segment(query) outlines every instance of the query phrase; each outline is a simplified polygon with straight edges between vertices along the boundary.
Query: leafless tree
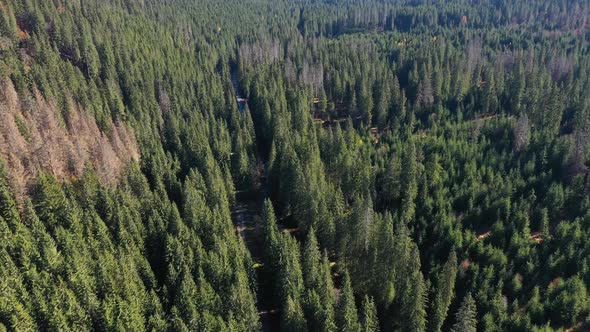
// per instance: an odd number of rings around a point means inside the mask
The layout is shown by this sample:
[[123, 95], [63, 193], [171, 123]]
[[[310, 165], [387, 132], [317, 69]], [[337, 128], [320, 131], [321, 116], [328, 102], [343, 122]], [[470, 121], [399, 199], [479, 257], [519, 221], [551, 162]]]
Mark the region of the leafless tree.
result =
[[307, 85], [311, 86], [316, 94], [320, 90], [323, 85], [323, 81], [324, 73], [323, 66], [321, 63], [309, 65], [308, 63], [304, 63], [301, 74], [301, 80]]
[[519, 118], [513, 132], [514, 136], [513, 146], [515, 150], [519, 152], [523, 150], [528, 146], [530, 139], [530, 125], [528, 117], [526, 114], [522, 114]]
[[479, 65], [482, 58], [482, 54], [481, 56], [483, 42], [481, 36], [478, 36], [471, 39], [468, 44], [467, 49], [467, 69], [470, 77], [472, 71]]
[[240, 45], [239, 52], [240, 60], [244, 63], [250, 65], [256, 65], [274, 62], [280, 59], [281, 53], [281, 45], [279, 41], [271, 38], [267, 35], [263, 35], [258, 41], [251, 43], [244, 43]]
[[296, 82], [297, 78], [296, 68], [290, 58], [288, 58], [285, 63], [284, 72], [285, 70], [285, 77], [288, 82], [292, 83]]
[[161, 85], [158, 88], [158, 98], [160, 106], [162, 113], [166, 113], [170, 112], [171, 108], [171, 101], [169, 96], [165, 88]]
[[432, 85], [431, 80], [429, 76], [425, 74], [423, 78], [420, 82], [418, 86], [416, 100], [417, 104], [424, 106], [430, 105], [434, 103], [434, 91]]
[[483, 120], [480, 118], [478, 118], [474, 120], [474, 125], [472, 129], [472, 136], [471, 138], [472, 142], [477, 142], [478, 139], [480, 135], [482, 126], [483, 126]]
[[588, 131], [584, 128], [579, 128], [574, 131], [570, 163], [568, 175], [570, 179], [577, 175], [582, 173], [586, 170], [586, 166], [584, 164], [588, 141], [589, 139], [589, 135]]
[[124, 165], [131, 160], [139, 160], [139, 154], [136, 141], [133, 135], [125, 125], [118, 123], [110, 123], [111, 130], [105, 132], [101, 131], [92, 115], [85, 111], [70, 97], [67, 101], [68, 112], [65, 119], [61, 119], [62, 113], [55, 102], [46, 100], [39, 91], [21, 96], [17, 94], [11, 82], [0, 82], [0, 146], [0, 159], [4, 159], [10, 182], [18, 196], [34, 183], [38, 169], [49, 172], [61, 180], [82, 176], [85, 168], [90, 165], [96, 169], [102, 181], [111, 182], [118, 178]]
[[517, 58], [517, 54], [511, 50], [506, 50], [496, 55], [495, 62], [496, 60], [496, 70], [499, 71], [499, 70], [510, 71], [514, 69], [516, 64]]
[[564, 80], [567, 76], [573, 69], [574, 65], [574, 60], [571, 56], [567, 57], [563, 55], [558, 56], [553, 56], [549, 63], [549, 67], [553, 81], [558, 82]]

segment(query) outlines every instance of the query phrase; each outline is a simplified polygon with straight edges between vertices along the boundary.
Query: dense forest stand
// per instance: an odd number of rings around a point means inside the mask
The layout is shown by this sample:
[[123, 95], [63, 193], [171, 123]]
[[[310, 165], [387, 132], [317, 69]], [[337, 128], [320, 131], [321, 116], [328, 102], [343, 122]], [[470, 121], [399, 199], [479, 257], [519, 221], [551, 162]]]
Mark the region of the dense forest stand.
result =
[[[273, 296], [269, 291], [272, 287], [266, 286], [272, 283], [261, 271], [261, 266], [263, 249], [262, 244], [262, 231], [260, 225], [259, 211], [261, 211], [264, 200], [268, 195], [268, 190], [266, 172], [266, 164], [258, 152], [257, 161], [259, 172], [256, 173], [256, 181], [258, 184], [254, 192], [241, 192], [236, 195], [236, 203], [232, 210], [232, 219], [237, 231], [240, 235], [251, 255], [256, 273], [258, 285], [257, 306], [262, 326], [262, 331], [277, 331], [280, 327], [280, 313], [278, 308], [274, 304], [272, 300]], [[239, 92], [238, 83], [237, 66], [231, 66], [231, 73], [232, 85], [240, 112], [242, 113], [246, 105], [247, 101]]]

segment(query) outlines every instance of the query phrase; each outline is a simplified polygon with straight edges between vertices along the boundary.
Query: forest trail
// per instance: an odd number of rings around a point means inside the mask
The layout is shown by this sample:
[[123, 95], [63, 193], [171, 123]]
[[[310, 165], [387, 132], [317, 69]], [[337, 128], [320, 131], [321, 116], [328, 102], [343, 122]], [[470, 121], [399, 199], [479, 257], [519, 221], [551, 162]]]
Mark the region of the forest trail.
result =
[[239, 91], [238, 82], [238, 72], [236, 66], [230, 64], [231, 72], [231, 81], [234, 92], [240, 113], [243, 113], [243, 111], [247, 104], [247, 99], [242, 96]]
[[259, 192], [258, 199], [237, 196], [235, 204], [232, 209], [232, 217], [234, 225], [236, 229], [250, 253], [254, 264], [254, 269], [257, 276], [258, 291], [257, 298], [257, 307], [262, 325], [262, 331], [278, 331], [280, 323], [280, 313], [277, 308], [273, 307], [270, 294], [265, 293], [268, 288], [264, 286], [271, 282], [270, 280], [264, 280], [260, 269], [262, 260], [263, 247], [260, 224], [258, 216], [262, 206], [263, 200], [264, 184], [262, 184]]
[[475, 117], [475, 118], [467, 121], [472, 122], [480, 122], [487, 121], [493, 119], [501, 118], [504, 115], [507, 120], [511, 120], [515, 117], [512, 115], [507, 115], [492, 113], [483, 113], [485, 114], [480, 114]]
[[[265, 199], [268, 194], [268, 190], [264, 171], [258, 180], [260, 184], [254, 192], [241, 192], [236, 194], [236, 202], [232, 208], [232, 220], [237, 231], [242, 239], [252, 258], [257, 279], [257, 307], [263, 332], [278, 331], [280, 328], [280, 311], [272, 303], [272, 294], [268, 294], [269, 287], [265, 287], [273, 281], [267, 280], [262, 271], [261, 267], [263, 248], [262, 233], [259, 216]], [[237, 68], [234, 66], [230, 66], [232, 84], [240, 112], [243, 113], [244, 108], [248, 101], [239, 93], [237, 77]], [[262, 169], [266, 169], [265, 164], [260, 158], [260, 156], [256, 156]]]

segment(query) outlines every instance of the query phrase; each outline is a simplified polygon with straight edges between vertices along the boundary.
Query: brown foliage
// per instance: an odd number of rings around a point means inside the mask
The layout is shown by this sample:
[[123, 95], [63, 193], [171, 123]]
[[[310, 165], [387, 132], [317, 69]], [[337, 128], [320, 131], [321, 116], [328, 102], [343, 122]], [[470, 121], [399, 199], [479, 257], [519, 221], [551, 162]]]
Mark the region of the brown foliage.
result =
[[469, 269], [470, 265], [471, 265], [471, 261], [468, 259], [466, 259], [461, 262], [460, 266], [462, 270], [466, 270]]
[[124, 165], [131, 161], [140, 159], [136, 141], [130, 130], [122, 123], [111, 123], [108, 131], [104, 132], [99, 129], [94, 118], [80, 109], [76, 103], [69, 101], [69, 111], [64, 122], [54, 102], [48, 101], [37, 91], [27, 96], [18, 96], [10, 80], [0, 81], [0, 157], [7, 166], [9, 180], [18, 196], [22, 196], [34, 181], [39, 170], [43, 170], [63, 181], [81, 176], [87, 167], [92, 167], [104, 183], [114, 183], [121, 174]]
[[17, 33], [20, 41], [25, 41], [28, 37], [28, 35], [26, 31], [24, 31], [17, 27]]
[[549, 283], [548, 288], [552, 288], [558, 286], [562, 281], [561, 277], [557, 277], [555, 278]]

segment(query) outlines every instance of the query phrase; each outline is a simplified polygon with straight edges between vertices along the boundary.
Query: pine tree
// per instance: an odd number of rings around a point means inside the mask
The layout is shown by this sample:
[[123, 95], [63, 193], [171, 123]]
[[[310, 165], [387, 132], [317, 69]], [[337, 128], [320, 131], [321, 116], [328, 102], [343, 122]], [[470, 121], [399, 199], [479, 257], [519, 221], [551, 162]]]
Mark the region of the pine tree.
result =
[[39, 217], [50, 231], [51, 231], [59, 224], [65, 225], [67, 223], [69, 210], [67, 200], [60, 185], [54, 177], [42, 174], [38, 178], [36, 187], [33, 195], [35, 208]]
[[354, 296], [349, 276], [346, 272], [344, 275], [343, 286], [340, 297], [338, 303], [337, 317], [337, 322], [339, 326], [338, 330], [342, 332], [357, 332], [361, 330], [357, 309], [355, 303]]
[[279, 260], [278, 272], [275, 276], [276, 287], [279, 291], [279, 299], [285, 303], [289, 297], [299, 302], [303, 294], [304, 285], [300, 261], [300, 256], [299, 245], [296, 240], [288, 234], [281, 234], [281, 244], [279, 252], [275, 259]]
[[334, 312], [332, 303], [330, 301], [326, 302], [321, 299], [320, 295], [314, 290], [307, 290], [306, 292], [304, 310], [308, 325], [310, 331], [336, 331], [336, 325], [334, 321]]
[[332, 279], [330, 264], [327, 253], [325, 250], [322, 257], [321, 269], [320, 274], [322, 278], [321, 286], [319, 288], [320, 293], [319, 294], [322, 304], [324, 308], [324, 314], [322, 328], [325, 331], [336, 331], [335, 312], [335, 302], [334, 287]]
[[361, 332], [375, 332], [379, 331], [379, 324], [378, 320], [376, 307], [374, 301], [365, 295], [362, 306], [361, 321]]
[[17, 207], [12, 191], [7, 182], [3, 164], [0, 159], [0, 216], [4, 218], [9, 224], [9, 225], [13, 225], [19, 221], [19, 216]]
[[298, 301], [288, 297], [286, 304], [284, 306], [284, 312], [282, 316], [281, 329], [282, 331], [291, 332], [303, 332], [307, 331], [307, 327], [305, 318], [301, 306]]
[[304, 281], [306, 289], [311, 289], [315, 287], [320, 284], [322, 276], [320, 273], [321, 271], [321, 255], [313, 227], [311, 227], [309, 232], [307, 236], [307, 240], [303, 248], [302, 262], [302, 266], [304, 273]]
[[457, 258], [455, 253], [453, 250], [438, 276], [436, 294], [432, 306], [432, 311], [430, 315], [430, 327], [431, 331], [440, 331], [446, 318], [449, 307], [453, 298], [455, 282], [457, 271]]
[[469, 292], [463, 300], [460, 307], [457, 312], [455, 316], [456, 321], [452, 328], [452, 332], [477, 332], [477, 309], [476, 304], [473, 298]]
[[[271, 262], [276, 262], [274, 258], [277, 253], [278, 247], [279, 235], [278, 228], [276, 224], [276, 219], [272, 203], [269, 199], [265, 199], [262, 211], [262, 227], [264, 239], [265, 249], [265, 263], [271, 264]], [[275, 273], [277, 271], [268, 271], [271, 273]]]
[[410, 332], [420, 332], [425, 331], [426, 325], [426, 312], [427, 290], [420, 267], [419, 256], [416, 246], [413, 250], [411, 259], [412, 263], [410, 278], [411, 290], [405, 293], [406, 298], [403, 300], [404, 306], [403, 310], [404, 314], [404, 319], [406, 321], [404, 330]]
[[530, 315], [532, 323], [542, 323], [546, 317], [545, 313], [545, 309], [543, 304], [541, 301], [540, 291], [538, 286], [533, 289], [532, 295], [527, 304], [527, 310]]
[[378, 81], [375, 85], [374, 92], [376, 103], [375, 107], [374, 122], [376, 126], [381, 128], [385, 127], [387, 119], [387, 113], [390, 106], [390, 102], [391, 94], [389, 87], [388, 81]]
[[550, 241], [552, 237], [550, 229], [550, 224], [549, 220], [548, 209], [544, 208], [542, 211], [541, 229], [543, 242], [544, 241]]
[[411, 138], [403, 157], [402, 164], [402, 176], [401, 195], [402, 199], [401, 214], [401, 221], [408, 225], [413, 219], [415, 214], [415, 199], [417, 195], [417, 183], [416, 146]]
[[17, 25], [13, 10], [9, 7], [7, 8], [3, 6], [0, 9], [0, 36], [6, 36], [14, 41], [18, 38], [17, 31]]
[[395, 263], [396, 258], [394, 252], [395, 247], [393, 230], [394, 220], [389, 212], [384, 217], [380, 218], [378, 225], [376, 225], [376, 237], [373, 241], [375, 254], [372, 258], [373, 262], [372, 291], [372, 295], [375, 301], [378, 305], [387, 307], [392, 304], [396, 296], [395, 271]]

